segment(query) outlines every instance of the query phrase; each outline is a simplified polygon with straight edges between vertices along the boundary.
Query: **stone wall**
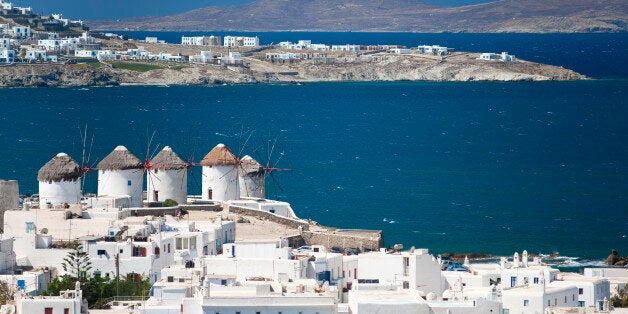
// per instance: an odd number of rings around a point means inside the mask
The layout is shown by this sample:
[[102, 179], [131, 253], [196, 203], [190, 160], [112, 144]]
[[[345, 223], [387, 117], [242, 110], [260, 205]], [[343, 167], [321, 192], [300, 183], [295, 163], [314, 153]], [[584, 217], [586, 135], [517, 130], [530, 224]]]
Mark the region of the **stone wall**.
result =
[[308, 230], [310, 225], [306, 222], [301, 220], [297, 220], [285, 217], [279, 216], [269, 212], [252, 209], [242, 207], [234, 206], [229, 206], [227, 210], [231, 213], [240, 214], [251, 216], [281, 224], [296, 229], [300, 227], [304, 230]]
[[333, 247], [337, 247], [343, 250], [357, 248], [360, 252], [378, 250], [384, 245], [383, 238], [381, 231], [377, 230], [372, 231], [352, 232], [333, 231], [323, 232], [302, 231], [301, 235], [306, 245], [324, 245], [327, 249], [331, 249]]
[[223, 207], [219, 204], [189, 204], [187, 205], [179, 205], [181, 208], [190, 211], [206, 211], [219, 212], [223, 210]]
[[132, 208], [128, 210], [130, 211], [132, 216], [145, 216], [147, 215], [158, 216], [170, 215], [175, 216], [180, 208], [179, 206], [174, 206], [176, 207], [162, 207]]
[[299, 248], [299, 247], [307, 245], [304, 239], [301, 235], [296, 235], [288, 237], [284, 238], [288, 241], [288, 246], [292, 247], [293, 248]]

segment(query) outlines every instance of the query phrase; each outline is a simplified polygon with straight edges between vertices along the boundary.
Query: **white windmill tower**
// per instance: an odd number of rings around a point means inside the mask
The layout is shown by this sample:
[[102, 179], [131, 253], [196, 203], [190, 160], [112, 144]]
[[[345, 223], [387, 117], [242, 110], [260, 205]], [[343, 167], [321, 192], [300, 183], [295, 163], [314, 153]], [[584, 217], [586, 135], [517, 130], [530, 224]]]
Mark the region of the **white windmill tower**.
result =
[[171, 199], [175, 201], [179, 204], [185, 204], [187, 200], [187, 165], [169, 146], [165, 146], [150, 162], [151, 167], [147, 171], [147, 198], [149, 202], [156, 202], [163, 201], [167, 199]]
[[223, 201], [239, 199], [240, 193], [238, 179], [238, 166], [240, 162], [226, 145], [222, 144], [217, 144], [203, 159], [200, 163], [202, 167], [202, 199]]
[[124, 146], [118, 146], [97, 165], [98, 173], [98, 196], [130, 196], [130, 207], [142, 207], [142, 202], [143, 174], [144, 164]]
[[66, 203], [71, 204], [78, 204], [81, 196], [81, 177], [83, 172], [79, 164], [75, 160], [65, 153], [59, 153], [43, 166], [38, 172], [39, 189], [40, 199], [40, 208], [44, 208], [47, 204], [54, 205], [62, 204]]
[[241, 197], [261, 198], [265, 198], [265, 173], [264, 169], [259, 162], [258, 162], [249, 155], [245, 155], [242, 159], [241, 167], [238, 172], [240, 193]]

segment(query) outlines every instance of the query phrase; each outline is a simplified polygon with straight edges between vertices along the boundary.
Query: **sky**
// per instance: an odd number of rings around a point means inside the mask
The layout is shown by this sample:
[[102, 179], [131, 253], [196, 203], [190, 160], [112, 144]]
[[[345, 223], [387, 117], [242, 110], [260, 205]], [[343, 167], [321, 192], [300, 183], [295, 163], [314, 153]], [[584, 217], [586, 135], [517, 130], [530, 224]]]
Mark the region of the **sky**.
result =
[[[53, 1], [49, 0], [7, 0], [19, 6], [29, 6], [33, 8], [35, 14], [43, 14], [62, 13], [65, 18], [87, 20], [110, 19], [122, 19], [131, 17], [171, 15], [199, 8], [217, 5], [221, 6], [228, 5], [237, 5], [252, 2], [254, 0], [184, 0], [180, 1], [162, 0], [57, 0]], [[423, 0], [426, 2], [446, 6], [455, 6], [487, 2], [491, 0]]]

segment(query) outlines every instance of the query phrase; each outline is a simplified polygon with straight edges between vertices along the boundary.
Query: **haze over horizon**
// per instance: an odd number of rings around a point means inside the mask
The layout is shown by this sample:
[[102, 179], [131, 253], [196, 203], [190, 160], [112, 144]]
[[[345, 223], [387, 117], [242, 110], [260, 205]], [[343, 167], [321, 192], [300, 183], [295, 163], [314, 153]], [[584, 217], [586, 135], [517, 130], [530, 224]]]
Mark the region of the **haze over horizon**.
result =
[[[88, 1], [80, 0], [60, 0], [56, 1], [44, 0], [12, 0], [11, 2], [21, 6], [31, 6], [34, 13], [43, 15], [55, 13], [62, 13], [65, 17], [73, 19], [92, 20], [105, 20], [122, 19], [134, 17], [153, 16], [163, 16], [176, 14], [200, 8], [211, 6], [216, 6], [239, 5], [256, 1], [254, 0], [193, 0], [177, 2], [162, 0], [154, 0], [150, 1], [138, 0], [133, 1], [115, 0], [92, 0]], [[459, 6], [489, 2], [492, 0], [424, 0], [428, 3], [445, 6]]]

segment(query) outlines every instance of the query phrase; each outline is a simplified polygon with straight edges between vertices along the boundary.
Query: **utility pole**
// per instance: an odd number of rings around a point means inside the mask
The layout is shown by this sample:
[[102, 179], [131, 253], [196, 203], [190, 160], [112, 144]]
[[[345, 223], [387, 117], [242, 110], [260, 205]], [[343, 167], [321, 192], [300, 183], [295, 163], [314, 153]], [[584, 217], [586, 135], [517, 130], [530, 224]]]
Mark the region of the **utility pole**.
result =
[[115, 259], [116, 275], [116, 298], [120, 297], [119, 296], [119, 253], [116, 253]]

